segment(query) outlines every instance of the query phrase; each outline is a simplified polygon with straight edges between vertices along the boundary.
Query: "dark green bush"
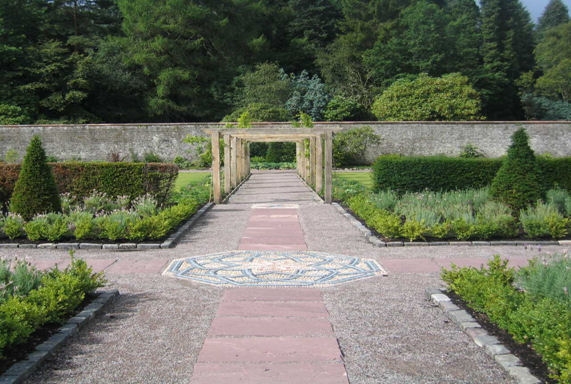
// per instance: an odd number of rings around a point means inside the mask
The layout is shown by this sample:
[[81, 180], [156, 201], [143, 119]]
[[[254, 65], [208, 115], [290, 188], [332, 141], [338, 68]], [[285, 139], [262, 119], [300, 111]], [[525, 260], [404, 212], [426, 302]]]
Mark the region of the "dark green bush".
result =
[[507, 155], [492, 182], [490, 188], [491, 196], [497, 200], [506, 204], [513, 210], [516, 215], [522, 210], [534, 204], [539, 200], [545, 198], [546, 189], [542, 179], [541, 172], [532, 149], [530, 148], [526, 131], [523, 128], [516, 131], [512, 136], [512, 142]]
[[[110, 197], [127, 196], [132, 200], [146, 194], [152, 195], [160, 205], [166, 203], [172, 191], [178, 172], [178, 168], [175, 164], [156, 163], [95, 162], [67, 162], [49, 164], [52, 170], [57, 187], [60, 193], [70, 193], [76, 198], [80, 200], [87, 196], [91, 195], [94, 190], [105, 194]], [[8, 199], [12, 194], [20, 166], [11, 164], [0, 164], [0, 186]]]
[[34, 216], [41, 213], [56, 212], [61, 212], [61, 203], [58, 190], [51, 170], [46, 161], [46, 155], [41, 143], [39, 136], [34, 136], [28, 148], [21, 167], [19, 175], [14, 187], [10, 202], [10, 210], [12, 213], [19, 214], [26, 220], [30, 219]]
[[[401, 192], [417, 192], [426, 190], [441, 191], [478, 188], [489, 186], [502, 165], [503, 159], [475, 158], [458, 158], [439, 156], [417, 157], [408, 157], [396, 155], [386, 155], [378, 157], [373, 166], [374, 191], [378, 191], [390, 189]], [[556, 158], [538, 157], [537, 161], [542, 177], [543, 188], [546, 190], [557, 187], [571, 192], [571, 157], [563, 158]]]
[[421, 157], [406, 157], [395, 155], [386, 155], [378, 158], [373, 166], [374, 191], [380, 191], [390, 189], [401, 194], [407, 192], [420, 192], [425, 190], [440, 191], [446, 191], [466, 189], [478, 189], [489, 185], [493, 179], [501, 164], [498, 160], [483, 158], [454, 158], [441, 156]]

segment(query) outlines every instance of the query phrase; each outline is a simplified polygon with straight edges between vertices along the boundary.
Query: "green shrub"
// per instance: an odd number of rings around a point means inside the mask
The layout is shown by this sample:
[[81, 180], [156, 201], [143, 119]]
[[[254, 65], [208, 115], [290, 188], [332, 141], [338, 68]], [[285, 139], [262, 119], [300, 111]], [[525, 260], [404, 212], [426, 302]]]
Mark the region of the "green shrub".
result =
[[520, 129], [512, 135], [512, 143], [504, 160], [501, 167], [491, 183], [490, 192], [492, 197], [506, 204], [513, 210], [516, 216], [522, 210], [535, 203], [539, 200], [545, 198], [546, 191], [541, 176], [541, 172], [537, 163], [533, 152], [528, 143], [528, 135], [524, 129]]
[[555, 239], [564, 238], [567, 234], [567, 227], [569, 224], [569, 219], [562, 216], [555, 205], [539, 202], [536, 206], [525, 209], [520, 212], [519, 218], [525, 233], [530, 238], [542, 238], [551, 237]]
[[337, 167], [359, 165], [367, 165], [368, 163], [364, 157], [367, 149], [372, 145], [378, 145], [381, 141], [380, 136], [376, 134], [372, 128], [367, 126], [357, 128], [340, 132], [335, 134], [333, 141], [333, 158], [334, 166]]
[[26, 296], [11, 296], [0, 304], [0, 357], [4, 356], [5, 349], [23, 342], [39, 327], [47, 323], [61, 323], [72, 313], [83, 300], [85, 295], [104, 285], [105, 281], [102, 273], [93, 273], [91, 269], [83, 260], [75, 259], [72, 252], [72, 263], [63, 271], [53, 269], [46, 273], [41, 274], [40, 284], [31, 289]]
[[33, 219], [24, 224], [24, 230], [29, 240], [35, 241], [42, 240], [47, 240], [52, 242], [60, 240], [68, 235], [69, 235], [69, 218], [61, 214], [51, 213], [51, 214], [35, 216]]
[[9, 239], [13, 240], [24, 235], [24, 222], [23, 218], [19, 215], [15, 214], [9, 214], [3, 221], [3, 225], [2, 229], [5, 234]]
[[21, 215], [25, 220], [29, 220], [37, 214], [53, 212], [61, 212], [61, 204], [59, 194], [51, 170], [46, 161], [46, 156], [41, 143], [39, 136], [34, 136], [27, 150], [10, 202], [10, 211]]
[[[488, 264], [488, 268], [459, 268], [453, 265], [450, 270], [444, 269], [441, 274], [442, 279], [448, 284], [449, 289], [459, 295], [468, 306], [478, 312], [485, 313], [492, 322], [506, 330], [520, 343], [529, 344], [538, 353], [549, 368], [551, 377], [561, 383], [568, 383], [571, 376], [571, 333], [571, 315], [568, 298], [561, 299], [555, 296], [555, 292], [561, 291], [564, 295], [568, 295], [561, 285], [569, 285], [568, 261], [564, 264], [544, 265], [538, 261], [531, 262], [529, 267], [523, 268], [517, 272], [508, 266], [508, 260], [502, 260], [496, 255]], [[516, 282], [524, 291], [514, 288]], [[558, 281], [555, 286], [552, 281]]]
[[530, 295], [537, 298], [550, 298], [566, 304], [570, 310], [571, 308], [571, 274], [569, 272], [571, 269], [571, 259], [566, 255], [554, 255], [549, 258], [533, 259], [528, 266], [519, 270], [516, 277], [516, 283]]
[[73, 235], [76, 240], [80, 240], [93, 238], [97, 238], [98, 234], [95, 230], [96, 228], [93, 215], [88, 212], [73, 212], [70, 216], [70, 225], [72, 229]]

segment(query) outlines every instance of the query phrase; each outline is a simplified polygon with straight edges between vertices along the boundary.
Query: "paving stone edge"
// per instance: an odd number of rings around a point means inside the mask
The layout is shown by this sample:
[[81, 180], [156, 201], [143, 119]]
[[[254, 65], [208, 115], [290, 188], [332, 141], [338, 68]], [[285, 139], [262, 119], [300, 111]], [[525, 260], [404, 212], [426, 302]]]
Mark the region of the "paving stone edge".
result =
[[541, 380], [532, 374], [528, 368], [523, 365], [519, 358], [512, 354], [510, 350], [504, 345], [494, 336], [490, 335], [468, 312], [456, 306], [446, 294], [441, 289], [435, 288], [428, 288], [425, 292], [427, 297], [434, 305], [439, 307], [451, 321], [459, 327], [472, 339], [475, 344], [484, 349], [486, 353], [492, 357], [510, 376], [516, 380], [518, 384], [542, 384]]
[[119, 294], [118, 290], [100, 292], [97, 297], [80, 312], [75, 316], [71, 318], [54, 334], [47, 340], [37, 346], [33, 352], [28, 355], [26, 359], [18, 362], [14, 364], [0, 376], [0, 384], [17, 384], [21, 383], [35, 371], [47, 358], [51, 356], [69, 340], [73, 336], [89, 322], [102, 312], [104, 308], [114, 300]]
[[370, 229], [369, 229], [341, 205], [333, 201], [332, 205], [358, 229], [360, 230], [370, 243], [378, 247], [433, 246], [496, 246], [500, 245], [515, 246], [545, 246], [549, 245], [562, 246], [571, 246], [571, 240], [536, 241], [532, 240], [527, 241], [523, 240], [507, 241], [445, 241], [423, 242], [393, 241], [386, 242], [376, 237]]

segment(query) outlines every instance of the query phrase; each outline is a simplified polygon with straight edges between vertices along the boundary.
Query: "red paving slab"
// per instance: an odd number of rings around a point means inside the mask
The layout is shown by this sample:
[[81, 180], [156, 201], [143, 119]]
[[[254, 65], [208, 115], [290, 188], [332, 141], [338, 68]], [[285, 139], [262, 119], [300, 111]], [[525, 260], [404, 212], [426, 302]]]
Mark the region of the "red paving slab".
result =
[[306, 288], [236, 288], [225, 290], [215, 318], [212, 323], [195, 367], [191, 383], [198, 384], [237, 383], [289, 383], [348, 384], [347, 378], [337, 341], [334, 335], [320, 290]]
[[270, 312], [264, 317], [256, 316], [252, 317], [248, 316], [222, 316], [219, 314], [213, 321], [209, 330], [208, 335], [213, 337], [224, 336], [235, 336], [239, 337], [246, 336], [275, 337], [290, 336], [297, 337], [308, 336], [312, 337], [317, 336], [329, 336], [332, 332], [332, 327], [327, 318], [309, 318], [286, 316], [278, 316]]
[[[240, 364], [234, 364], [200, 363], [195, 365], [193, 378], [190, 384], [221, 384], [236, 383], [259, 384], [285, 384], [300, 383], [323, 384], [346, 383], [348, 382], [343, 364], [338, 362], [328, 363], [316, 362], [312, 363], [262, 363], [246, 369]], [[232, 369], [230, 370], [226, 369], [229, 364]]]
[[257, 208], [252, 210], [246, 228], [240, 241], [238, 249], [243, 250], [307, 250], [303, 232], [299, 219], [297, 208]]
[[134, 255], [133, 257], [123, 258], [118, 260], [107, 268], [104, 272], [114, 274], [126, 274], [149, 273], [154, 274], [158, 273], [160, 274], [166, 267], [169, 264], [170, 260], [161, 258], [143, 259], [145, 260], [137, 259]]

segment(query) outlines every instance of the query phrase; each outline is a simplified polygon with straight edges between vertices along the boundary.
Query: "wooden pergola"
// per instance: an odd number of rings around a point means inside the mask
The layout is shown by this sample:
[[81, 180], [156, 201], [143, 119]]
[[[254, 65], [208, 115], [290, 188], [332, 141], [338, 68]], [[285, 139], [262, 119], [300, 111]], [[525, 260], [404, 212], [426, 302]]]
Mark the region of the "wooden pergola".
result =
[[[293, 128], [272, 127], [270, 128], [248, 128], [244, 129], [212, 128], [206, 129], [205, 132], [210, 135], [212, 146], [212, 172], [214, 203], [222, 203], [223, 190], [225, 195], [229, 193], [241, 183], [250, 173], [250, 142], [296, 142], [296, 153], [297, 171], [300, 177], [304, 179], [308, 185], [313, 186], [318, 193], [323, 192], [325, 203], [332, 203], [332, 143], [333, 133], [339, 128]], [[221, 166], [220, 143], [222, 138], [224, 143], [224, 183], [222, 191], [221, 178]], [[309, 149], [305, 146], [309, 143]]]

